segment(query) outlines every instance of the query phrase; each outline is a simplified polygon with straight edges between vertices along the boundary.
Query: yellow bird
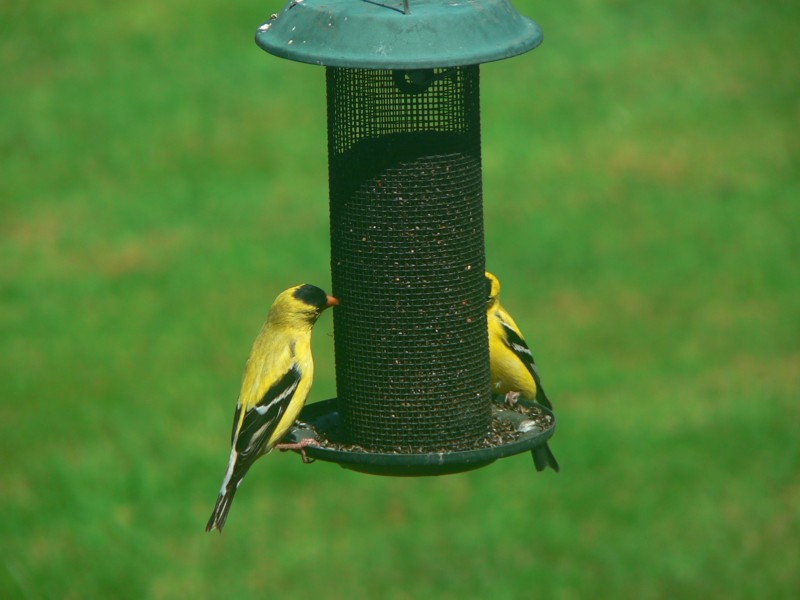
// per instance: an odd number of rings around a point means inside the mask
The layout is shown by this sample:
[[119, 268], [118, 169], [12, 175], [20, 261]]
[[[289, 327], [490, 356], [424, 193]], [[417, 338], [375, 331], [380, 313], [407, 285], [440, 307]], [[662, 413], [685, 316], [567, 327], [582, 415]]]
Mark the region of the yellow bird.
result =
[[215, 529], [222, 531], [235, 494], [246, 473], [259, 457], [270, 452], [273, 448], [302, 450], [310, 441], [304, 441], [297, 444], [279, 444], [300, 413], [311, 387], [313, 378], [313, 362], [311, 348], [312, 327], [324, 309], [339, 304], [337, 300], [316, 286], [304, 284], [289, 288], [277, 296], [260, 331], [253, 344], [245, 369], [241, 388], [234, 415], [230, 458], [214, 509], [206, 527], [206, 532]]
[[[541, 384], [540, 376], [532, 354], [513, 318], [506, 312], [499, 302], [500, 281], [489, 271], [485, 272], [487, 288], [487, 318], [489, 341], [490, 367], [492, 388], [498, 393], [505, 394], [508, 402], [512, 405], [520, 395], [531, 401], [535, 401], [552, 410], [552, 405]], [[558, 472], [559, 466], [548, 445], [545, 444], [534, 449], [532, 453], [536, 469], [541, 472], [548, 466]]]

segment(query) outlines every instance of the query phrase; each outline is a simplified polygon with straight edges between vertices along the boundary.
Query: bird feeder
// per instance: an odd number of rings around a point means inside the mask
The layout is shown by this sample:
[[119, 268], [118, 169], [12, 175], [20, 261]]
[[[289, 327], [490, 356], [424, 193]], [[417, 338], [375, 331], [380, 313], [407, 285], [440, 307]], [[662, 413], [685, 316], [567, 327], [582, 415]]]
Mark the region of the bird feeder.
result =
[[337, 398], [308, 405], [299, 418], [308, 425], [293, 428], [292, 437], [321, 436], [333, 443], [305, 448], [309, 456], [363, 472], [393, 475], [433, 475], [473, 469], [544, 444], [554, 432], [555, 420], [550, 412], [545, 423], [508, 442], [492, 442], [493, 420], [518, 425], [521, 415], [492, 403], [488, 357], [478, 64], [518, 55], [539, 46], [543, 36], [537, 24], [519, 14], [507, 0], [386, 0], [293, 0], [256, 31], [256, 43], [272, 55], [326, 67], [332, 292], [342, 303], [333, 311]]

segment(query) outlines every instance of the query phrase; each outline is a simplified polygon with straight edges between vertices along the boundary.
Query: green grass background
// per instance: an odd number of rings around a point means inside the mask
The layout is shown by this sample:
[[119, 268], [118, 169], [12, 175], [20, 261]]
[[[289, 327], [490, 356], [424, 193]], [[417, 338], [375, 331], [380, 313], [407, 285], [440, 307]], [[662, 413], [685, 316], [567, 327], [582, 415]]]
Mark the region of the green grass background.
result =
[[[487, 263], [504, 280], [504, 300], [533, 346], [560, 421], [552, 446], [563, 472], [536, 474], [526, 454], [470, 474], [428, 479], [392, 479], [359, 475], [322, 463], [304, 467], [294, 455], [270, 455], [252, 471], [236, 500], [224, 536], [203, 533], [227, 459], [230, 419], [247, 350], [275, 294], [301, 280], [329, 286], [323, 69], [268, 57], [252, 43], [254, 30], [281, 2], [4, 2], [0, 8], [0, 583], [2, 598], [500, 598], [795, 598], [800, 589], [800, 160], [800, 60], [796, 44], [800, 9], [794, 1], [516, 1], [516, 7], [542, 24], [547, 40], [534, 53], [481, 68]], [[312, 400], [335, 396], [330, 315], [314, 334], [318, 371]]]

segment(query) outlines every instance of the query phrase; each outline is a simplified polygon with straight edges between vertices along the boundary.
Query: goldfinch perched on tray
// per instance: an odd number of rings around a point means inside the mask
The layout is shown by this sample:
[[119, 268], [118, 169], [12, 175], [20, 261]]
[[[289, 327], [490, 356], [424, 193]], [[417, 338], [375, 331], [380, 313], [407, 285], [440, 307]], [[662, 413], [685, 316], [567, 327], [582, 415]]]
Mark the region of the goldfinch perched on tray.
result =
[[313, 379], [313, 363], [311, 349], [311, 330], [323, 310], [338, 304], [337, 300], [314, 285], [304, 284], [290, 288], [279, 294], [269, 311], [267, 318], [253, 344], [246, 366], [233, 420], [232, 447], [227, 469], [216, 504], [206, 527], [207, 532], [215, 528], [222, 531], [236, 491], [248, 470], [259, 457], [270, 452], [273, 448], [302, 450], [308, 442], [304, 441], [297, 444], [278, 444], [294, 423], [307, 398]]
[[[493, 389], [498, 393], [506, 395], [506, 400], [512, 405], [520, 395], [531, 401], [535, 401], [552, 410], [552, 406], [544, 391], [534, 358], [518, 327], [510, 315], [504, 310], [499, 301], [500, 283], [496, 276], [486, 271], [487, 291], [487, 312], [491, 381]], [[542, 471], [548, 466], [558, 472], [559, 466], [548, 445], [544, 444], [532, 450], [535, 466], [538, 471]]]

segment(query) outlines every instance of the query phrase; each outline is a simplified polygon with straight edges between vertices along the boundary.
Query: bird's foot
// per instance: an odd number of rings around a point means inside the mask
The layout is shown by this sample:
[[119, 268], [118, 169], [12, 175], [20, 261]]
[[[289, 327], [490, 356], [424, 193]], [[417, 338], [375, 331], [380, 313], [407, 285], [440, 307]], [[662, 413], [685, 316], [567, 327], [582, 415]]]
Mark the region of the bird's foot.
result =
[[513, 408], [518, 402], [520, 396], [520, 392], [516, 391], [511, 391], [506, 393], [505, 397], [505, 401], [510, 408]]
[[283, 453], [290, 450], [299, 451], [302, 457], [303, 463], [308, 464], [315, 461], [315, 459], [310, 458], [306, 455], [305, 448], [308, 446], [319, 446], [317, 440], [310, 438], [302, 438], [299, 442], [293, 443], [286, 443], [278, 444], [274, 447]]

